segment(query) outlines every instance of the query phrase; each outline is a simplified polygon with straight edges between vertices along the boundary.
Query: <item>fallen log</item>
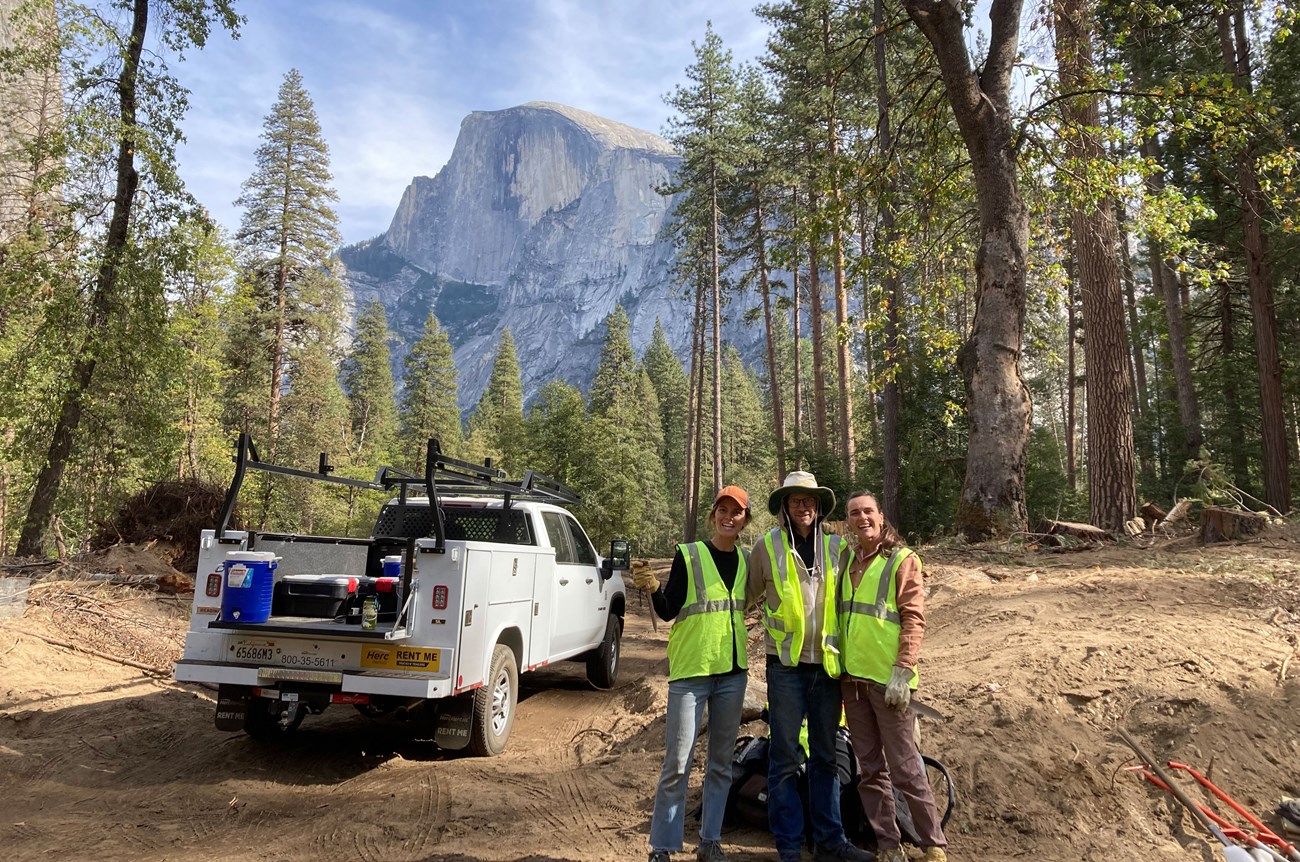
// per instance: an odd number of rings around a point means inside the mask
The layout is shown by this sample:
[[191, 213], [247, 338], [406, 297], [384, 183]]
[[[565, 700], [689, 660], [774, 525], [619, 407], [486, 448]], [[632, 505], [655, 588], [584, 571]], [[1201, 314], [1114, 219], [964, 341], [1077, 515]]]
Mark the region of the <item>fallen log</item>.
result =
[[1113, 540], [1113, 536], [1108, 531], [1089, 524], [1048, 520], [1043, 520], [1037, 527], [1036, 532], [1046, 535], [1067, 536], [1086, 541], [1098, 542]]
[[1201, 511], [1201, 540], [1203, 544], [1248, 538], [1261, 532], [1268, 523], [1268, 516], [1259, 513], [1241, 510], [1207, 507]]
[[1141, 513], [1150, 525], [1160, 524], [1168, 516], [1167, 512], [1154, 502], [1148, 501], [1141, 508]]

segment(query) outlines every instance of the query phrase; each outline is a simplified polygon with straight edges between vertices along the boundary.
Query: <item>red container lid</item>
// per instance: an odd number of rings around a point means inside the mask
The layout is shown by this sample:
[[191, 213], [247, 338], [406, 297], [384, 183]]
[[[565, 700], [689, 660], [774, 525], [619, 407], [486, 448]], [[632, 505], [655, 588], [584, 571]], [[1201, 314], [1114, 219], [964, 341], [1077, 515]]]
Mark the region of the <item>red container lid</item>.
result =
[[400, 579], [393, 577], [378, 577], [376, 580], [376, 591], [386, 593], [395, 591]]

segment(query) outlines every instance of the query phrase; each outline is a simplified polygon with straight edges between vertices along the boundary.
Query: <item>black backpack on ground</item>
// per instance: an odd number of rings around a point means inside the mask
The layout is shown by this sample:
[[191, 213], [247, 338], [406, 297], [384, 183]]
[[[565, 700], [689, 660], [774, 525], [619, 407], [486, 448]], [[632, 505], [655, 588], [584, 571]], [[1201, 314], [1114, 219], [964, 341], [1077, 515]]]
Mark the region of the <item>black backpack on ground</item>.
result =
[[[767, 830], [767, 778], [770, 742], [768, 737], [746, 737], [738, 739], [733, 760], [733, 778], [723, 821], [729, 826], [744, 825]], [[874, 848], [876, 840], [862, 809], [858, 792], [859, 777], [848, 730], [841, 726], [836, 733], [836, 765], [841, 787], [841, 814], [846, 836], [856, 844]], [[928, 771], [936, 780], [936, 804], [942, 809], [941, 824], [946, 825], [956, 804], [955, 790], [945, 767], [939, 760], [922, 755]], [[911, 813], [900, 791], [894, 787], [896, 817], [901, 837], [905, 843], [920, 845]], [[807, 814], [808, 800], [806, 765], [801, 765], [798, 774], [799, 791]], [[810, 818], [805, 815], [805, 824], [810, 826]]]

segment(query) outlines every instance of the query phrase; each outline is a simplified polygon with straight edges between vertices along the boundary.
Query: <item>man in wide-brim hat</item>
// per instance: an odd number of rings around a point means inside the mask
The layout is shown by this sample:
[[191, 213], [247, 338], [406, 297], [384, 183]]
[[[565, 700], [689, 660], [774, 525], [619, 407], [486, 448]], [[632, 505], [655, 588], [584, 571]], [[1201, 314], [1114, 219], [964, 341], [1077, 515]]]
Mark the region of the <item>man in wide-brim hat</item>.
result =
[[872, 856], [847, 841], [839, 813], [839, 791], [835, 757], [835, 734], [841, 715], [840, 668], [838, 657], [838, 626], [834, 604], [836, 571], [843, 539], [824, 530], [821, 520], [834, 509], [835, 495], [809, 472], [794, 470], [768, 498], [768, 509], [780, 522], [755, 545], [750, 556], [747, 604], [763, 599], [770, 736], [768, 783], [768, 818], [781, 862], [799, 862], [804, 839], [804, 810], [798, 787], [798, 769], [804, 758], [799, 739], [803, 722], [807, 719], [809, 805], [815, 862], [838, 860], [869, 862]]

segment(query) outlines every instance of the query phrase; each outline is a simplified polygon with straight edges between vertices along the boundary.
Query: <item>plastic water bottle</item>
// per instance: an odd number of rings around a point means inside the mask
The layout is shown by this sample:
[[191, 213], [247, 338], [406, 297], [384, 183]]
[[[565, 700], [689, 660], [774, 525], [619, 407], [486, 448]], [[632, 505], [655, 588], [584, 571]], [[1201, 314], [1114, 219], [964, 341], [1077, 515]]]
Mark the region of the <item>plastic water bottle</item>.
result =
[[375, 630], [377, 626], [378, 608], [377, 598], [372, 595], [366, 597], [363, 602], [361, 612], [361, 628], [364, 630]]

